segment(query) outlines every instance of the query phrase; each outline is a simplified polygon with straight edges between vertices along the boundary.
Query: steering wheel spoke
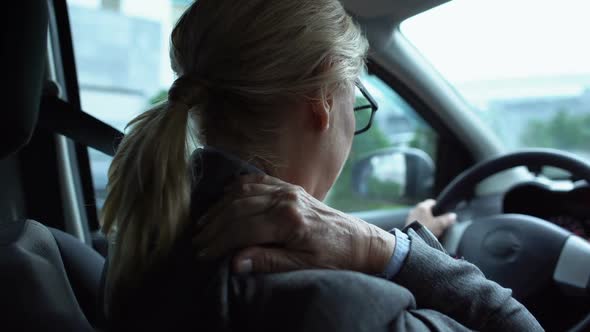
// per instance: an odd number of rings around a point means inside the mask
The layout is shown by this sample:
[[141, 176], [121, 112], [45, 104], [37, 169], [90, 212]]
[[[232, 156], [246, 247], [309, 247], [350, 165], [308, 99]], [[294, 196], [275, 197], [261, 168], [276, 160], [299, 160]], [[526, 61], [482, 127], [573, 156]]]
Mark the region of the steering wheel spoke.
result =
[[587, 241], [575, 235], [571, 235], [566, 241], [561, 251], [553, 274], [553, 278], [563, 289], [566, 293], [574, 295], [587, 295], [590, 288], [590, 243]]

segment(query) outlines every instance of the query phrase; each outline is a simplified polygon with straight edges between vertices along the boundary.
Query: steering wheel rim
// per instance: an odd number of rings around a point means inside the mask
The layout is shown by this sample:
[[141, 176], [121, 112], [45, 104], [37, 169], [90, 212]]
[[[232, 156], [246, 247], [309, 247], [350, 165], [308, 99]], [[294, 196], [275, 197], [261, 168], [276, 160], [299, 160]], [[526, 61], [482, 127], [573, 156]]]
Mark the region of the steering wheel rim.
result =
[[475, 186], [485, 179], [499, 172], [520, 166], [533, 167], [550, 166], [562, 169], [574, 174], [590, 183], [590, 167], [586, 161], [572, 154], [553, 149], [526, 149], [481, 162], [463, 172], [447, 185], [437, 198], [437, 204], [433, 207], [432, 211], [435, 216], [441, 215], [453, 209], [461, 200], [466, 193], [473, 192]]

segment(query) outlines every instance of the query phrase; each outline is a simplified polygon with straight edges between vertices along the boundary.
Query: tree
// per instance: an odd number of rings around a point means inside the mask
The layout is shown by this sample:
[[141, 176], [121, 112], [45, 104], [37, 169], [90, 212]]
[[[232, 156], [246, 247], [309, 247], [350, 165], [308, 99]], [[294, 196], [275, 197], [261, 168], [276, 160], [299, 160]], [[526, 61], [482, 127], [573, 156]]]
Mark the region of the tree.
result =
[[532, 120], [522, 134], [521, 141], [525, 146], [546, 147], [567, 150], [590, 150], [590, 114], [573, 114], [564, 109], [560, 109], [553, 117], [545, 121], [537, 120]]

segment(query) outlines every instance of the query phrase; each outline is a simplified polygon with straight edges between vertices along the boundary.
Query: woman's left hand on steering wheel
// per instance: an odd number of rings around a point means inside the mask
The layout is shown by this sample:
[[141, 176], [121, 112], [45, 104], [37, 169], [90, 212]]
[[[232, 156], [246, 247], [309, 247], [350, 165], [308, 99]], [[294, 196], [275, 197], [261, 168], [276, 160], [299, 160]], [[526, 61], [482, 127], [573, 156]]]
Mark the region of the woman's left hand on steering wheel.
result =
[[226, 196], [199, 220], [199, 228], [193, 240], [199, 259], [214, 259], [239, 249], [233, 260], [233, 269], [237, 272], [276, 272], [314, 268], [343, 269], [375, 274], [383, 271], [392, 254], [395, 243], [395, 236], [373, 225], [329, 207], [313, 197], [300, 187], [285, 182], [271, 176], [249, 175], [240, 178], [237, 184], [230, 186], [226, 191]]
[[438, 238], [444, 233], [446, 229], [453, 225], [457, 219], [457, 215], [453, 212], [434, 217], [432, 210], [436, 203], [436, 201], [432, 199], [428, 199], [416, 205], [416, 206], [409, 214], [406, 221], [406, 226], [414, 221], [417, 221], [427, 228]]

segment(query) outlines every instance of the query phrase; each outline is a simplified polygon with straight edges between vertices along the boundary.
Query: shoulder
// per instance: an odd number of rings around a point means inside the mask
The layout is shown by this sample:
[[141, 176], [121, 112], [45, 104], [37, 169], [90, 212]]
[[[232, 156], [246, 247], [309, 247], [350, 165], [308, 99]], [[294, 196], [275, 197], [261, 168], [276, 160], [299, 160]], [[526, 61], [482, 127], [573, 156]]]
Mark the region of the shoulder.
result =
[[290, 272], [253, 276], [249, 277], [256, 281], [257, 286], [278, 290], [282, 290], [287, 291], [291, 289], [300, 290], [306, 290], [323, 297], [338, 296], [347, 296], [351, 297], [358, 296], [364, 298], [370, 295], [382, 294], [386, 293], [395, 295], [398, 297], [409, 298], [413, 297], [408, 290], [401, 286], [381, 278], [371, 276], [361, 273], [351, 271], [335, 270], [302, 270]]
[[236, 277], [234, 282], [239, 287], [234, 287], [242, 311], [240, 320], [246, 320], [255, 325], [264, 324], [268, 330], [279, 327], [284, 330], [301, 331], [315, 330], [319, 331], [334, 330], [343, 331], [372, 330], [376, 331], [383, 330], [403, 312], [415, 308], [414, 296], [406, 289], [392, 282], [360, 273], [348, 271], [320, 270], [304, 270], [285, 273]]

